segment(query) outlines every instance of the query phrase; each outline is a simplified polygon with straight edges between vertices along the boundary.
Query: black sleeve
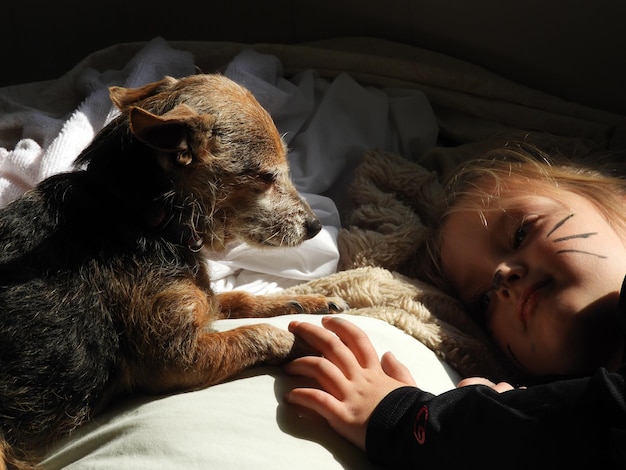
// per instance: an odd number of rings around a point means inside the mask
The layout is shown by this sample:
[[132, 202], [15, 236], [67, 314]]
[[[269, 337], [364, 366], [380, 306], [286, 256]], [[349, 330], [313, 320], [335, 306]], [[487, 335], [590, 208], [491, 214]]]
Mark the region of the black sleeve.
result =
[[450, 468], [454, 465], [475, 464], [482, 467], [499, 464], [509, 468], [564, 468], [567, 463], [575, 466], [571, 468], [624, 468], [624, 454], [626, 447], [626, 413], [624, 379], [622, 375], [601, 369], [594, 375], [586, 378], [565, 380], [499, 393], [486, 386], [478, 385], [458, 388], [436, 396], [413, 387], [404, 387], [391, 392], [378, 406], [370, 418], [366, 438], [366, 451], [371, 460], [388, 468]]

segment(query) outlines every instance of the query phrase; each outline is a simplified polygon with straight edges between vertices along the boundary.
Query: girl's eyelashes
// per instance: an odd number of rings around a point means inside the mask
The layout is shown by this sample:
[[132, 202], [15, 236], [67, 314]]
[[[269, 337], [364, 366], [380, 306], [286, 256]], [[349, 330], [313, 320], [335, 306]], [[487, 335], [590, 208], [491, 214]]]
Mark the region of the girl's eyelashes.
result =
[[538, 216], [524, 216], [521, 220], [517, 225], [512, 235], [512, 239], [511, 244], [514, 249], [518, 249], [522, 244], [526, 238], [532, 227], [534, 223], [538, 220]]
[[516, 249], [520, 247], [524, 240], [527, 234], [528, 227], [524, 224], [523, 224], [519, 226], [518, 227], [513, 234], [512, 241], [512, 245], [514, 249]]

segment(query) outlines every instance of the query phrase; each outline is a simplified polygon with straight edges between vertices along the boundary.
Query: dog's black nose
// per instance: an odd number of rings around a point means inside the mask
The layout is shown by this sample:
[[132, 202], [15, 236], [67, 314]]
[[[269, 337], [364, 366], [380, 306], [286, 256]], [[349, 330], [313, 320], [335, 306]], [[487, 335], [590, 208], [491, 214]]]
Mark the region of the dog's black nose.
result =
[[314, 219], [310, 219], [306, 221], [306, 235], [307, 239], [310, 239], [317, 235], [321, 230], [322, 229], [322, 225], [319, 219], [315, 218]]

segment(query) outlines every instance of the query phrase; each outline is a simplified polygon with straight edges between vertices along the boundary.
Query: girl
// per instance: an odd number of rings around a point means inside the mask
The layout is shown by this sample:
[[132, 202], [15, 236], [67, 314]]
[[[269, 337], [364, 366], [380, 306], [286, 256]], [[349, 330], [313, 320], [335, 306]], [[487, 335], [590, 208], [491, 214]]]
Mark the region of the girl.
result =
[[388, 352], [380, 360], [365, 333], [345, 320], [325, 317], [322, 328], [306, 323], [291, 323], [290, 330], [322, 354], [296, 359], [286, 366], [286, 372], [316, 379], [321, 388], [297, 388], [287, 393], [287, 402], [309, 408], [324, 417], [334, 429], [366, 452], [372, 461], [391, 468], [451, 468], [462, 463], [491, 466], [561, 468], [569, 463], [578, 468], [593, 464], [593, 468], [613, 468], [626, 462], [626, 424], [624, 342], [626, 327], [626, 288], [622, 288], [626, 271], [626, 215], [622, 211], [626, 188], [624, 180], [568, 163], [551, 163], [545, 154], [529, 147], [508, 145], [461, 167], [448, 182], [437, 226], [424, 249], [431, 266], [423, 272], [428, 279], [457, 296], [519, 369], [536, 383], [518, 389], [507, 383], [495, 384], [484, 378], [465, 378], [456, 389], [436, 396], [417, 388], [408, 370]]

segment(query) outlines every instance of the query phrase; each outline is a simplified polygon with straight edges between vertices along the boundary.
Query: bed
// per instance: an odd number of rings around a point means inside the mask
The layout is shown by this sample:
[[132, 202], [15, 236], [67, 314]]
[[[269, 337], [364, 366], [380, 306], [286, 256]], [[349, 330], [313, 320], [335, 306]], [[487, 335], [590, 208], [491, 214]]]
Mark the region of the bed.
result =
[[[281, 291], [322, 292], [344, 296], [352, 308], [343, 315], [367, 331], [380, 354], [390, 349], [409, 367], [421, 387], [436, 394], [454, 387], [461, 376], [479, 374], [502, 377], [509, 373], [489, 342], [452, 299], [401, 270], [423, 237], [424, 221], [420, 210], [437, 198], [441, 180], [456, 163], [476, 153], [495, 136], [527, 137], [618, 152], [622, 150], [625, 119], [620, 114], [577, 104], [515, 83], [473, 64], [418, 47], [380, 39], [356, 37], [317, 41], [301, 45], [194, 41], [167, 41], [159, 36], [147, 41], [116, 44], [91, 54], [58, 79], [0, 88], [0, 205], [4, 205], [47, 176], [69, 168], [80, 151], [115, 114], [107, 96], [107, 85], [137, 86], [169, 76], [218, 71], [249, 88], [274, 119], [288, 146], [293, 181], [324, 224], [321, 234], [297, 248], [262, 251], [243, 245], [232, 246], [225, 254], [205, 253], [216, 291], [243, 289], [256, 293]], [[360, 451], [332, 432], [324, 421], [285, 404], [283, 394], [299, 380], [283, 374], [279, 366], [252, 369], [221, 384], [194, 392], [164, 396], [134, 396], [120, 399], [102, 414], [50, 448], [41, 466], [46, 469], [299, 468], [305, 469], [374, 468]], [[297, 315], [263, 320], [284, 328], [291, 319], [320, 322], [315, 315]], [[258, 320], [219, 320], [215, 327], [222, 330]]]

